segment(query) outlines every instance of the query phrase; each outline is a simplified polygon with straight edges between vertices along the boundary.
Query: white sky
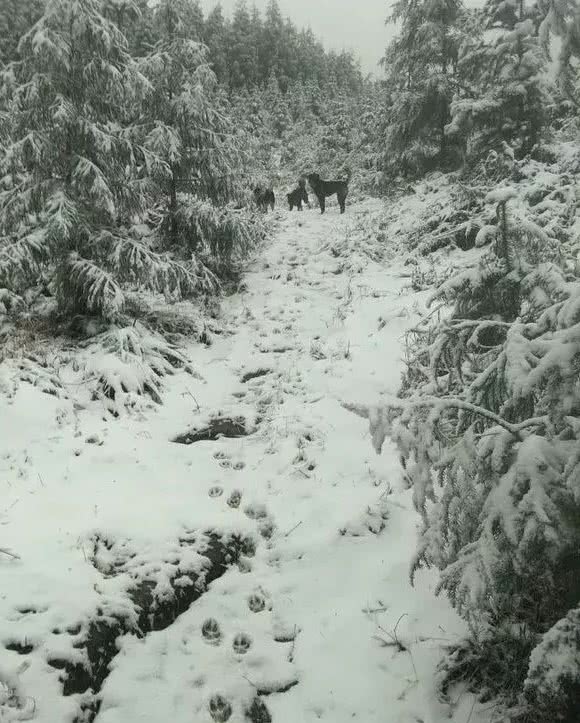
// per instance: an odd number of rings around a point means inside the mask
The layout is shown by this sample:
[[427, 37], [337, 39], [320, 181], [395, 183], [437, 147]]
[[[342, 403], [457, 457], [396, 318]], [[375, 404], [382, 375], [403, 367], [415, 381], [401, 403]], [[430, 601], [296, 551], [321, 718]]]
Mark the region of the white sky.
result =
[[[282, 12], [285, 16], [289, 16], [298, 27], [311, 27], [316, 36], [320, 38], [327, 49], [348, 49], [353, 50], [361, 62], [363, 72], [380, 72], [377, 65], [389, 40], [394, 35], [394, 29], [385, 27], [385, 19], [389, 12], [390, 0], [278, 0]], [[222, 0], [221, 4], [226, 14], [230, 17], [237, 0]], [[248, 0], [248, 6], [255, 4], [259, 9], [264, 10], [269, 0]], [[201, 0], [205, 13], [217, 4], [216, 0]]]

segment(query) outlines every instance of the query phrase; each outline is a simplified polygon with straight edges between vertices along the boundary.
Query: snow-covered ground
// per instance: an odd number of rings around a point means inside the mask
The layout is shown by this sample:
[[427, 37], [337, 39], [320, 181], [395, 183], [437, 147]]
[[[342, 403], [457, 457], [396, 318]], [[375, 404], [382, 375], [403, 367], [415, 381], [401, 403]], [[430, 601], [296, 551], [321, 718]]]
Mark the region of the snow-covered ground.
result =
[[[410, 291], [408, 272], [394, 254], [375, 262], [361, 255], [345, 265], [335, 250], [347, 241], [356, 249], [358, 228], [380, 207], [366, 200], [339, 216], [334, 205], [326, 214], [278, 212], [278, 231], [252, 264], [242, 292], [223, 303], [223, 324], [232, 330], [209, 347], [193, 346], [187, 352], [200, 379], [182, 371], [167, 380], [162, 404], [113, 420], [95, 403], [82, 408], [73, 399], [56, 398], [22, 382], [11, 396], [0, 397], [0, 721], [33, 720], [43, 723], [72, 723], [86, 694], [62, 695], [62, 661], [84, 661], [83, 641], [90, 619], [135, 616], [127, 592], [137, 577], [155, 579], [159, 596], [171, 596], [170, 577], [202, 570], [203, 556], [178, 541], [197, 531], [240, 532], [257, 540], [256, 554], [235, 564], [169, 626], [141, 637], [128, 633], [117, 640], [119, 652], [102, 687], [98, 723], [210, 723], [214, 720], [241, 721], [258, 691], [275, 723], [347, 723], [423, 723], [485, 721], [469, 695], [459, 692], [452, 708], [435, 701], [435, 672], [442, 648], [465, 631], [446, 601], [434, 596], [435, 574], [422, 573], [411, 588], [408, 573], [418, 520], [402, 482], [397, 453], [387, 442], [380, 457], [374, 453], [365, 421], [344, 409], [340, 402], [374, 403], [383, 392], [394, 393], [400, 381], [403, 332], [415, 323], [427, 295]], [[192, 428], [202, 427], [215, 415], [246, 418], [251, 435], [183, 445], [170, 440]], [[210, 617], [213, 624], [214, 641], [201, 631]], [[242, 494], [239, 507], [229, 497], [235, 489]], [[243, 375], [263, 371], [244, 383]]]

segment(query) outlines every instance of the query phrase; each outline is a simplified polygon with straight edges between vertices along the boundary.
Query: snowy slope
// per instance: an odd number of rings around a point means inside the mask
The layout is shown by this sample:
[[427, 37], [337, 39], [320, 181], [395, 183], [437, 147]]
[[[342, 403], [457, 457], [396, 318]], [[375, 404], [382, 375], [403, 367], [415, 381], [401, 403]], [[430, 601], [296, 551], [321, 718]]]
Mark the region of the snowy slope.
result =
[[[162, 407], [109, 420], [96, 403], [80, 409], [73, 390], [64, 401], [21, 383], [11, 397], [0, 396], [0, 637], [0, 707], [0, 721], [29, 720], [47, 723], [74, 722], [82, 702], [91, 703], [90, 691], [62, 695], [61, 670], [72, 661], [86, 667], [85, 640], [91, 619], [123, 620], [135, 633], [121, 636], [100, 692], [99, 723], [209, 723], [213, 720], [268, 720], [250, 709], [258, 694], [276, 723], [423, 722], [488, 720], [460, 690], [453, 709], [435, 701], [435, 668], [443, 647], [465, 631], [445, 600], [433, 597], [434, 575], [422, 574], [412, 589], [407, 576], [418, 520], [402, 482], [397, 455], [388, 443], [380, 457], [372, 450], [365, 422], [342, 407], [342, 400], [372, 403], [397, 389], [402, 366], [402, 337], [424, 307], [426, 292], [413, 293], [397, 249], [368, 258], [361, 230], [383, 211], [376, 201], [354, 205], [341, 217], [334, 206], [325, 214], [279, 212], [279, 230], [253, 264], [246, 278], [246, 291], [224, 302], [224, 323], [234, 331], [209, 347], [186, 350], [200, 379], [181, 372], [169, 380]], [[171, 599], [174, 575], [186, 585], [204, 570], [203, 547], [187, 547], [182, 540], [208, 530], [246, 535], [256, 542], [256, 555], [244, 555], [171, 624], [139, 637], [136, 610], [127, 592], [139, 580], [154, 580], [159, 599]], [[170, 442], [176, 436], [205, 424], [215, 415], [246, 418], [251, 435], [183, 445]], [[411, 221], [418, 201], [410, 198], [405, 218], [389, 218], [394, 230]], [[346, 264], [337, 256], [345, 245], [354, 250]], [[230, 498], [235, 490], [242, 494], [239, 507]], [[245, 382], [242, 375], [257, 371], [261, 374]]]

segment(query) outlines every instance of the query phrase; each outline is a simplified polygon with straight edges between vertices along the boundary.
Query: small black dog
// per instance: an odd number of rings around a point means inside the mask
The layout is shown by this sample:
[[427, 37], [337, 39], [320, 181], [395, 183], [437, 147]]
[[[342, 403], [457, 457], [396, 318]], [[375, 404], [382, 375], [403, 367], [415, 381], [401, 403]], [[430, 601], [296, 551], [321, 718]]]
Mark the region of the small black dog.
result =
[[298, 211], [302, 211], [302, 202], [309, 203], [308, 195], [306, 189], [306, 184], [305, 180], [301, 179], [298, 182], [298, 187], [289, 193], [287, 195], [289, 205], [289, 209], [291, 212], [295, 206]]
[[275, 205], [275, 198], [273, 190], [270, 188], [264, 188], [260, 186], [256, 186], [253, 191], [255, 202], [259, 209], [265, 212], [269, 206], [273, 212]]
[[321, 180], [319, 173], [312, 173], [308, 175], [308, 181], [319, 203], [321, 213], [325, 213], [325, 199], [330, 196], [336, 194], [340, 209], [341, 214], [345, 212], [345, 203], [348, 192], [348, 185], [351, 175], [349, 170], [346, 180]]

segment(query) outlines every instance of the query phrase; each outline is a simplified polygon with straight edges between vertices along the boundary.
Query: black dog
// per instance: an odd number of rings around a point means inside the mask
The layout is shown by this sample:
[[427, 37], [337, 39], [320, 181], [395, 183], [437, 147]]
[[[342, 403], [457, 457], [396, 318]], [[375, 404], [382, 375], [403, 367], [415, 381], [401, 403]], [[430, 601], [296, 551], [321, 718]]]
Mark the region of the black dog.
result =
[[255, 202], [259, 209], [265, 212], [269, 206], [273, 212], [275, 205], [275, 198], [273, 190], [270, 188], [264, 188], [260, 186], [256, 186], [253, 191]]
[[289, 205], [289, 209], [291, 212], [296, 205], [297, 211], [302, 211], [302, 202], [309, 203], [308, 195], [306, 189], [306, 184], [305, 180], [301, 179], [298, 182], [298, 187], [289, 193], [287, 195]]
[[340, 209], [341, 215], [345, 210], [345, 203], [348, 192], [348, 185], [351, 174], [349, 170], [346, 180], [322, 180], [318, 173], [312, 173], [308, 175], [308, 181], [319, 203], [321, 213], [325, 213], [325, 199], [330, 196], [336, 194]]

